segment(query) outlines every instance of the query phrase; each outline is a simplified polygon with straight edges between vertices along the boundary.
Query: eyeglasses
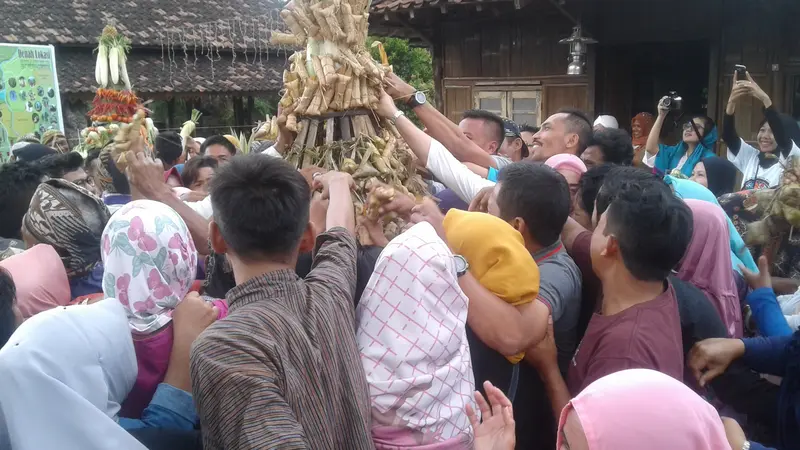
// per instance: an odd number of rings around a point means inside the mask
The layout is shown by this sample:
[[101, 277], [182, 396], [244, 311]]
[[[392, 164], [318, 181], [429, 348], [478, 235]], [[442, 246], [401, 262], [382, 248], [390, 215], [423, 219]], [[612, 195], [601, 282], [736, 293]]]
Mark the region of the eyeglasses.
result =
[[72, 183], [80, 187], [85, 188], [94, 187], [94, 181], [91, 177], [87, 177], [85, 178], [80, 178], [72, 181]]
[[695, 128], [695, 126], [698, 131], [704, 131], [705, 129], [703, 126], [692, 123], [694, 122], [688, 121], [690, 122], [686, 122], [683, 126], [683, 130], [691, 130]]

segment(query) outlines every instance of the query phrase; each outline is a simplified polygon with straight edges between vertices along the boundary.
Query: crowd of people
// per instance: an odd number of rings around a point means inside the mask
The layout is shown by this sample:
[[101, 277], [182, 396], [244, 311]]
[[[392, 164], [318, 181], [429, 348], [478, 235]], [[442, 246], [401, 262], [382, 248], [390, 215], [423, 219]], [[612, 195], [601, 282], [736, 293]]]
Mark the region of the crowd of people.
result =
[[[592, 120], [579, 110], [565, 108], [534, 127], [515, 123], [484, 110], [468, 111], [457, 125], [428, 103], [416, 101], [413, 110], [424, 130], [397, 107], [417, 90], [390, 73], [374, 114], [399, 132], [426, 178], [430, 196], [418, 199], [398, 192], [380, 202], [380, 217], [401, 217], [409, 226], [393, 240], [362, 246], [355, 235], [358, 225], [380, 230], [381, 218], [355, 221], [352, 175], [311, 166], [297, 170], [282, 159], [295, 137], [282, 126], [277, 141], [245, 156], [233, 136], [186, 139], [175, 133], [159, 133], [151, 157], [141, 139], [133, 142], [123, 161], [112, 157], [112, 145], [81, 157], [58, 131], [16, 143], [13, 160], [0, 168], [0, 306], [0, 449], [251, 449], [274, 448], [355, 449], [729, 449], [800, 449], [800, 275], [790, 231], [776, 238], [785, 253], [745, 245], [746, 222], [758, 219], [756, 190], [778, 188], [788, 159], [800, 155], [798, 123], [775, 111], [768, 96], [751, 78], [735, 80], [720, 135], [708, 116], [689, 117], [675, 146], [662, 142], [662, 127], [671, 113], [663, 98], [653, 114], [641, 113], [632, 118], [630, 135], [611, 115]], [[764, 118], [754, 146], [738, 136], [734, 124], [735, 105], [748, 95], [764, 104]], [[727, 158], [716, 156], [718, 136], [727, 144]]]

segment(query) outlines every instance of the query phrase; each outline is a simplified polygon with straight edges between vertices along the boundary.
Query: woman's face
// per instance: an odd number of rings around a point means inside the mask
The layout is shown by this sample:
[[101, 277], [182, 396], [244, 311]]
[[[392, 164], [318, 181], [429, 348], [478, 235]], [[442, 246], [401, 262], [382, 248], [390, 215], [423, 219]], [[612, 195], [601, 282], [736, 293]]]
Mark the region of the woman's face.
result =
[[567, 416], [565, 423], [560, 433], [561, 433], [560, 439], [561, 443], [559, 450], [588, 450], [589, 447], [587, 438], [577, 414], [574, 409], [571, 409]]
[[198, 170], [197, 176], [195, 180], [188, 188], [193, 191], [197, 191], [201, 192], [208, 193], [208, 185], [214, 174], [214, 169], [207, 167], [203, 167]]
[[632, 123], [632, 137], [635, 139], [641, 138], [643, 134], [643, 129], [639, 121], [635, 119]]
[[581, 175], [571, 170], [565, 170], [561, 169], [556, 171], [561, 174], [567, 180], [569, 187], [571, 201], [574, 203], [575, 198], [577, 191], [579, 187], [579, 183]]
[[774, 137], [774, 135], [769, 124], [765, 122], [763, 126], [758, 130], [757, 138], [759, 146], [759, 150], [762, 152], [774, 152], [777, 148], [777, 143]]
[[[683, 142], [687, 143], [699, 143], [699, 139], [692, 126], [688, 121], [683, 127]], [[705, 125], [703, 120], [699, 118], [696, 118], [692, 120], [696, 126], [697, 130], [701, 133], [705, 133]]]
[[706, 170], [703, 162], [698, 162], [695, 166], [692, 172], [691, 180], [707, 188], [708, 188], [708, 182]]

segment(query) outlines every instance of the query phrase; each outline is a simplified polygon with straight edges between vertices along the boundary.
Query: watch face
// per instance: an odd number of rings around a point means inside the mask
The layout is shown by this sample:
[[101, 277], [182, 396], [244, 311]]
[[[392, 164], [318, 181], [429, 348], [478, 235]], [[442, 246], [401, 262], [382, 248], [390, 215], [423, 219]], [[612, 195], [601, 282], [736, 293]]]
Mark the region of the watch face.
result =
[[467, 263], [465, 259], [461, 256], [459, 255], [454, 255], [454, 258], [456, 270], [457, 274], [461, 274], [466, 272], [467, 270]]
[[420, 104], [424, 104], [426, 101], [426, 97], [424, 93], [420, 91], [419, 91], [414, 94], [414, 99], [416, 103]]

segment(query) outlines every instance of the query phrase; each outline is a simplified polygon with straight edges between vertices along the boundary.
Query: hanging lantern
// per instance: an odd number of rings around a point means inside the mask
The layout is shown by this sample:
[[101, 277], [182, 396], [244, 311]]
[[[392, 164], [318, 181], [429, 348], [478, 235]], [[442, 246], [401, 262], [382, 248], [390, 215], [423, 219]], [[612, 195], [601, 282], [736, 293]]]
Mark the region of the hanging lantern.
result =
[[587, 46], [590, 44], [597, 44], [596, 40], [582, 36], [582, 30], [580, 25], [573, 28], [573, 34], [569, 37], [559, 41], [560, 44], [569, 44], [570, 48], [570, 56], [568, 60], [570, 61], [567, 71], [567, 75], [582, 75], [586, 60]]

